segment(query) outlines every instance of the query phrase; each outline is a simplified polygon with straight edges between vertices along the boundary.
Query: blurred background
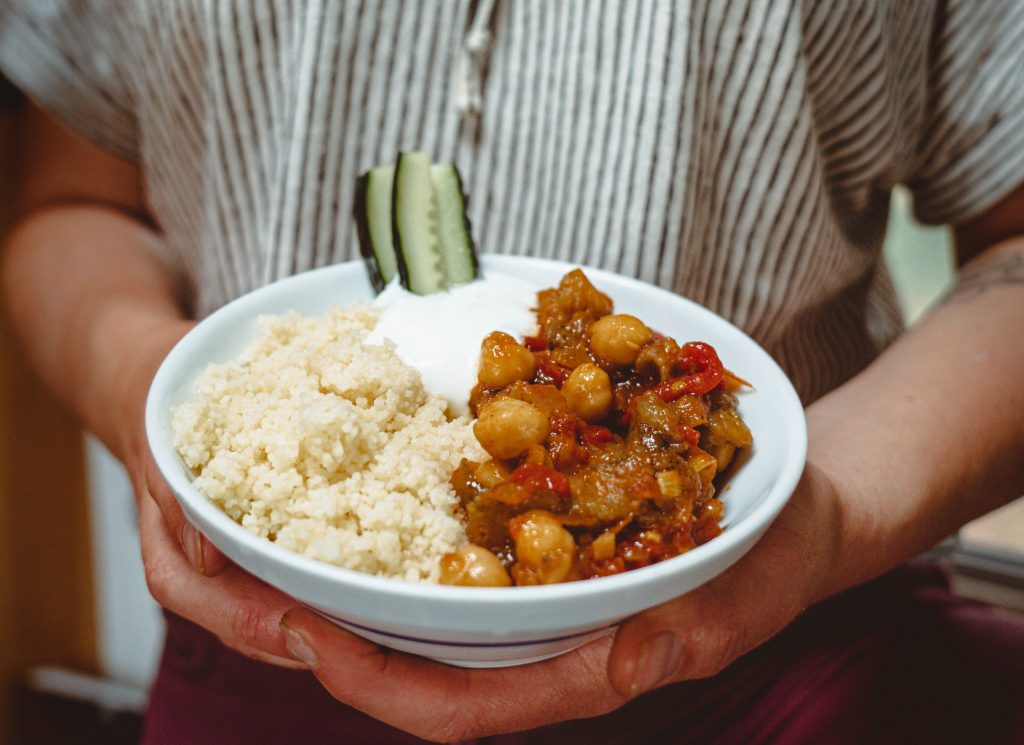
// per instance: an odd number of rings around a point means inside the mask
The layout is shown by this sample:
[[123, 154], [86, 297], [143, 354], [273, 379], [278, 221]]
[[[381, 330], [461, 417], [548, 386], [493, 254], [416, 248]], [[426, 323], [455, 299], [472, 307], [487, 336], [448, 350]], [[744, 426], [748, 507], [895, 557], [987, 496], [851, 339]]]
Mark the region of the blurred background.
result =
[[[120, 467], [97, 443], [84, 436], [73, 419], [33, 379], [13, 343], [5, 318], [0, 310], [0, 743], [135, 743], [139, 735], [139, 721], [163, 640], [160, 612], [147, 594], [138, 552], [134, 505], [130, 487]], [[1024, 611], [1024, 501], [1019, 501], [974, 523], [934, 551], [951, 563], [959, 592]], [[886, 252], [907, 320], [911, 323], [950, 285], [953, 268], [951, 239], [947, 229], [922, 227], [911, 220], [909, 193], [895, 192]], [[9, 208], [17, 166], [16, 129], [21, 97], [0, 81], [0, 235], [9, 228]]]

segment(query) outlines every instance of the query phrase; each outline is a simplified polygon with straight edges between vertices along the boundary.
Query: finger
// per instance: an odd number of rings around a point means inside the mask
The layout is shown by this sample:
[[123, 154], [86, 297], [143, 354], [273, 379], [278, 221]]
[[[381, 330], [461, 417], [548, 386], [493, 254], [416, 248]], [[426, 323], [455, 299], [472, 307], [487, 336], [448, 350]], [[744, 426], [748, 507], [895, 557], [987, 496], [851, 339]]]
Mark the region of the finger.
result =
[[210, 577], [220, 574], [230, 565], [230, 561], [207, 539], [187, 521], [176, 499], [157, 468], [152, 457], [147, 457], [146, 468], [146, 480], [149, 493], [161, 512], [170, 532], [174, 536], [194, 569], [201, 574]]
[[632, 618], [620, 627], [609, 660], [609, 679], [616, 690], [629, 698], [673, 681], [712, 676], [752, 648], [778, 633], [806, 607], [822, 566], [827, 562], [819, 547], [830, 543], [826, 535], [814, 537], [816, 526], [829, 524], [823, 513], [829, 509], [827, 502], [821, 504], [810, 490], [799, 491], [762, 538], [740, 561], [714, 580], [692, 592]]
[[624, 698], [611, 689], [605, 672], [611, 640], [607, 637], [550, 660], [509, 668], [471, 670], [454, 667], [377, 646], [304, 609], [292, 609], [282, 621], [293, 655], [306, 661], [323, 685], [339, 700], [385, 722], [423, 738], [450, 741], [525, 729], [551, 722], [606, 713], [623, 704]]
[[182, 552], [154, 500], [142, 499], [140, 505], [140, 529], [147, 582], [154, 597], [165, 608], [200, 625], [215, 634], [228, 646], [251, 657], [289, 667], [300, 667], [285, 645], [279, 622], [286, 611], [296, 605], [293, 599], [257, 579], [233, 564], [216, 577], [205, 577], [196, 573]]

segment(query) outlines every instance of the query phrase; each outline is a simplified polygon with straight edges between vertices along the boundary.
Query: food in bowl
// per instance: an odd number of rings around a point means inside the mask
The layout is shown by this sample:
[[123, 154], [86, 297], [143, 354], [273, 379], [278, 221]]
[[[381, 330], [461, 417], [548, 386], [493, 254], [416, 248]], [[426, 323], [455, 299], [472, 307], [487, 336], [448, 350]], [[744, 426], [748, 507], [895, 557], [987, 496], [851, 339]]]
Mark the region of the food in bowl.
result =
[[[208, 365], [237, 359], [257, 334], [258, 317], [296, 311], [304, 315], [324, 315], [332, 305], [372, 301], [375, 294], [362, 261], [352, 261], [307, 272], [267, 285], [226, 305], [198, 323], [169, 354], [154, 378], [146, 408], [146, 433], [156, 465], [178, 501], [187, 520], [240, 568], [353, 632], [383, 646], [460, 666], [487, 667], [521, 664], [563, 653], [604, 634], [619, 621], [699, 587], [731, 566], [756, 543], [786, 503], [800, 477], [806, 451], [806, 429], [801, 402], [783, 371], [761, 347], [725, 320], [678, 295], [624, 276], [596, 269], [585, 270], [595, 285], [615, 299], [616, 312], [634, 314], [653, 328], [679, 339], [698, 338], [711, 342], [727, 364], [743, 366], [736, 370], [756, 386], [740, 395], [740, 410], [757, 443], [728, 474], [722, 535], [671, 560], [595, 580], [513, 588], [449, 586], [430, 582], [406, 582], [345, 569], [292, 552], [241, 527], [193, 486], [195, 475], [184, 463], [173, 445], [172, 411], [193, 395], [197, 378]], [[484, 287], [499, 275], [515, 277], [537, 289], [556, 286], [572, 265], [533, 257], [481, 255], [480, 262]]]
[[[650, 331], [637, 318], [612, 314], [612, 303], [576, 269], [555, 288], [536, 293], [524, 282], [499, 277], [435, 296], [405, 297], [396, 289], [382, 295], [378, 306], [363, 302], [307, 318], [294, 313], [262, 318], [258, 338], [234, 361], [210, 365], [197, 379], [191, 397], [173, 411], [174, 446], [195, 477], [194, 486], [249, 531], [311, 558], [378, 576], [466, 585], [542, 584], [614, 574], [675, 556], [718, 535], [721, 504], [714, 496], [713, 478], [750, 439], [731, 394], [741, 382], [726, 372], [709, 345], [679, 345]], [[470, 350], [495, 322], [506, 328], [486, 335], [472, 393], [466, 377], [464, 397], [479, 419], [450, 415], [457, 407], [451, 388], [438, 392], [466, 366], [447, 344], [410, 326], [418, 319], [426, 328], [466, 331], [424, 321], [432, 313], [449, 319], [501, 292], [503, 313], [473, 313]], [[416, 367], [434, 365], [430, 391]], [[536, 300], [537, 322], [522, 312]], [[399, 344], [381, 335], [391, 329]], [[523, 347], [513, 336], [529, 334]]]
[[731, 464], [736, 451], [751, 447], [753, 437], [737, 411], [736, 391], [746, 384], [724, 368], [714, 348], [704, 342], [679, 343], [650, 329], [636, 316], [613, 313], [613, 302], [578, 269], [565, 274], [557, 288], [542, 290], [537, 297], [538, 332], [520, 343], [507, 333], [495, 332], [484, 338], [477, 382], [469, 401], [477, 417], [473, 432], [490, 457], [484, 461], [464, 460], [451, 478], [466, 517], [468, 544], [442, 558], [441, 581], [446, 584], [503, 586], [547, 584], [616, 574], [677, 556], [719, 535], [723, 504], [715, 495], [715, 477]]
[[393, 344], [362, 344], [378, 322], [381, 310], [364, 301], [345, 308], [335, 307], [322, 316], [301, 317], [296, 313], [262, 317], [257, 338], [238, 359], [208, 366], [197, 378], [191, 397], [172, 411], [173, 445], [195, 476], [193, 485], [241, 526], [288, 549], [325, 562], [376, 575], [415, 581], [437, 580], [439, 556], [465, 543], [464, 528], [456, 516], [457, 500], [447, 480], [461, 459], [483, 457], [466, 417], [447, 418], [444, 398], [426, 392], [418, 372], [399, 358]]
[[[519, 343], [514, 334], [496, 330], [483, 340], [477, 380], [468, 404], [477, 418], [473, 431], [491, 458], [482, 462], [464, 459], [452, 477], [471, 542], [442, 558], [440, 582], [453, 585], [494, 586], [545, 584], [617, 574], [681, 554], [719, 535], [723, 506], [715, 496], [714, 477], [728, 467], [736, 451], [752, 445], [751, 432], [738, 414], [734, 393], [744, 382], [724, 369], [713, 346], [691, 341], [680, 347], [675, 340], [656, 334], [636, 316], [612, 313], [612, 301], [576, 269], [537, 296], [537, 333]], [[400, 153], [396, 163], [373, 168], [359, 179], [354, 213], [363, 254], [376, 289], [394, 280], [429, 303], [437, 292], [479, 277], [460, 176], [454, 164], [432, 165], [428, 153]], [[411, 315], [390, 329], [408, 338], [401, 346], [423, 347], [420, 319]], [[444, 366], [437, 382], [461, 410], [463, 379]], [[459, 339], [464, 317], [483, 318], [493, 302], [452, 322], [435, 325], [448, 337]], [[421, 360], [437, 355], [431, 338]]]

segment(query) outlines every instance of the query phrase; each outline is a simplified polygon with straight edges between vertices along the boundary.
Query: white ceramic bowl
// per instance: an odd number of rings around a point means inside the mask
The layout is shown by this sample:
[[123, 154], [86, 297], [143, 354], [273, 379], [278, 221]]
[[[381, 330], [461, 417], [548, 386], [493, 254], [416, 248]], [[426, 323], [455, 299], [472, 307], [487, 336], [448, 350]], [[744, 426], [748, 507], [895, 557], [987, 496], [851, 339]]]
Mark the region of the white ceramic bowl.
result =
[[[500, 588], [471, 588], [406, 583], [339, 568], [292, 553], [244, 530], [192, 486], [192, 475], [172, 447], [170, 410], [189, 396], [194, 379], [210, 363], [235, 359], [255, 334], [257, 316], [294, 310], [315, 315], [332, 306], [374, 296], [362, 262], [349, 262], [293, 276], [255, 291], [221, 308], [196, 326], [171, 352], [154, 378], [146, 410], [147, 435], [158, 467], [178, 499], [188, 520], [239, 566], [348, 629], [379, 644], [462, 666], [503, 666], [529, 662], [564, 653], [604, 633], [624, 618], [690, 591], [726, 569], [751, 548], [786, 503], [802, 472], [806, 450], [806, 428], [801, 403], [784, 373], [756, 343], [722, 318], [683, 298], [639, 281], [594, 269], [585, 270], [595, 285], [613, 298], [617, 312], [634, 313], [652, 327], [681, 341], [700, 340], [713, 344], [726, 366], [753, 384], [754, 390], [740, 394], [740, 412], [754, 435], [754, 450], [732, 477], [724, 492], [724, 534], [690, 552], [655, 565], [604, 578], [547, 586]], [[482, 269], [515, 275], [543, 287], [554, 286], [572, 265], [540, 259], [485, 255]]]

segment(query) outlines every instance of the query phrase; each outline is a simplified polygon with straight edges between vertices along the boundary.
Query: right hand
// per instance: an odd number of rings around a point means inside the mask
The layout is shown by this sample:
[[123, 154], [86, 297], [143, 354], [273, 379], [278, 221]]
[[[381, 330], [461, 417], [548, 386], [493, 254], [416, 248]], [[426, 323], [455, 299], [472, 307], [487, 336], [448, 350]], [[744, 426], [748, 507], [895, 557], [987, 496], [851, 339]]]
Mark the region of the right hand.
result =
[[174, 345], [191, 327], [191, 322], [165, 323], [132, 349], [131, 357], [123, 367], [124, 375], [119, 393], [121, 399], [113, 409], [112, 415], [118, 418], [120, 455], [132, 481], [139, 513], [142, 554], [146, 578], [151, 594], [164, 608], [201, 626], [217, 636], [225, 645], [252, 658], [285, 667], [300, 668], [286, 650], [279, 623], [284, 613], [296, 605], [295, 601], [234, 565], [186, 520], [172, 492], [160, 474], [150, 452], [144, 426], [145, 402], [151, 382], [160, 364]]

